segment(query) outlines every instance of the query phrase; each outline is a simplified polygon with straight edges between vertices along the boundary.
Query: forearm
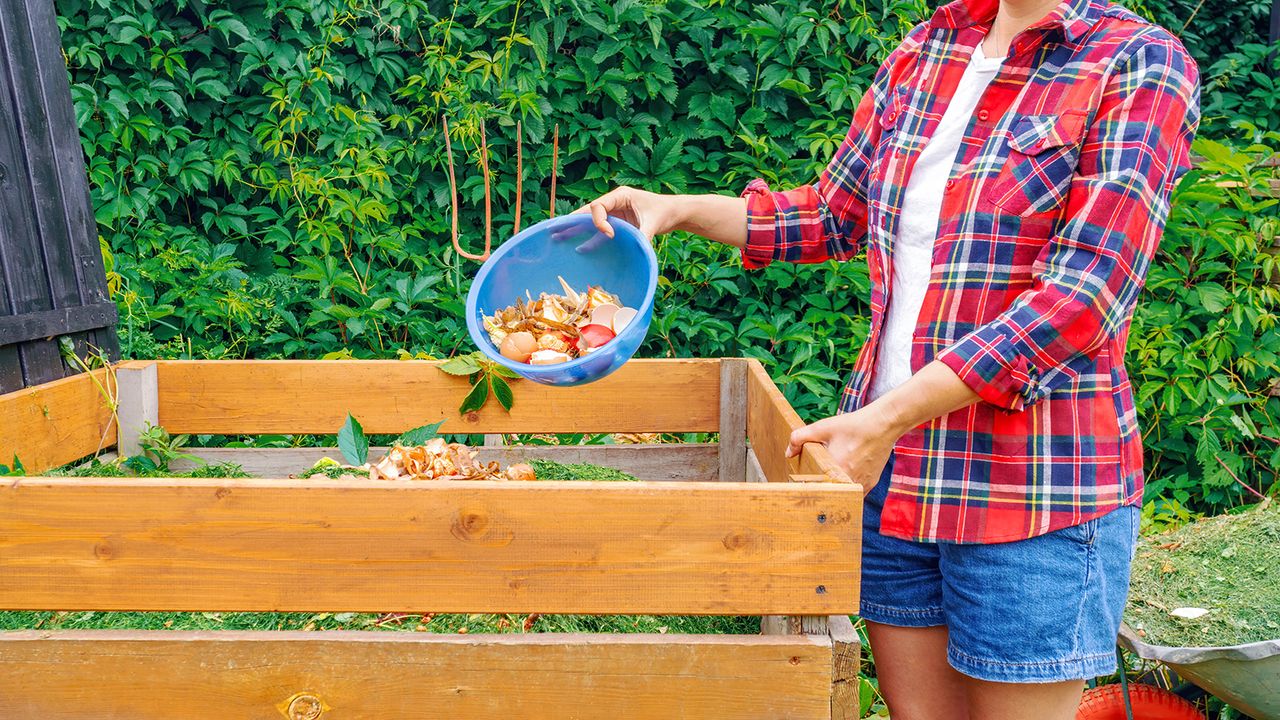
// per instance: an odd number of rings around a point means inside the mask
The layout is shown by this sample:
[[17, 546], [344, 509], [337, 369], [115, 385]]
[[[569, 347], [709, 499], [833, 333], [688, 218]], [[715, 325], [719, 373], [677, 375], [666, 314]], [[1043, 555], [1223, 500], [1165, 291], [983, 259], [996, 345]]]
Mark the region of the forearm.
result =
[[747, 235], [747, 202], [745, 198], [710, 194], [702, 195], [683, 195], [675, 197], [679, 210], [674, 229], [687, 231], [717, 242], [741, 249], [745, 246]]
[[899, 437], [919, 425], [978, 402], [981, 398], [949, 366], [934, 360], [901, 385], [882, 396], [869, 405], [868, 409], [874, 408], [884, 419], [894, 436]]

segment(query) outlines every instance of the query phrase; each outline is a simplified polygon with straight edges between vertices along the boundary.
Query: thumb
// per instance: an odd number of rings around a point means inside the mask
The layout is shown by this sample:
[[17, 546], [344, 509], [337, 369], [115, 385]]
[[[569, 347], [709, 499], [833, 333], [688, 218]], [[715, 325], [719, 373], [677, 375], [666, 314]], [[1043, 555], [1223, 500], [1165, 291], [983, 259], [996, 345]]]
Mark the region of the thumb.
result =
[[799, 455], [804, 445], [809, 442], [819, 442], [821, 443], [826, 441], [826, 433], [821, 432], [816, 426], [816, 423], [799, 428], [791, 433], [786, 454], [789, 457], [794, 457]]

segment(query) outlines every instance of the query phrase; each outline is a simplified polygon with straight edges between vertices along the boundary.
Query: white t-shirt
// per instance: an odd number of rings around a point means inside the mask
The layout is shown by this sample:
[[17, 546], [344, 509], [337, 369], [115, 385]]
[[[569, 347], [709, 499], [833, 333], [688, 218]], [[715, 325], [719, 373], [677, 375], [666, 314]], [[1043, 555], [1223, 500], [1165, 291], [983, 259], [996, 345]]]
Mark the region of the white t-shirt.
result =
[[891, 291], [868, 400], [874, 400], [909, 379], [912, 373], [910, 356], [914, 332], [931, 273], [933, 249], [937, 234], [943, 195], [968, 124], [982, 95], [1005, 58], [987, 58], [979, 42], [935, 131], [918, 158], [905, 190], [897, 235], [893, 240]]

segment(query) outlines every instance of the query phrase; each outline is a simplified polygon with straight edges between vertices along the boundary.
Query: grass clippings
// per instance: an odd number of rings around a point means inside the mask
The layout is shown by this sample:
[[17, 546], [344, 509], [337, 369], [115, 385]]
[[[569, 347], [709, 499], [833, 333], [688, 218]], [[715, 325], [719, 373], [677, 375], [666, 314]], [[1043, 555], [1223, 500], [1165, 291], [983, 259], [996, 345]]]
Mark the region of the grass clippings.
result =
[[[1131, 589], [1124, 620], [1149, 643], [1177, 647], [1206, 647], [1231, 646], [1280, 638], [1280, 509], [1280, 504], [1270, 500], [1244, 512], [1202, 519], [1173, 531], [1140, 539], [1133, 565]], [[1183, 619], [1169, 614], [1180, 608], [1203, 608], [1210, 612], [1194, 619]]]
[[636, 477], [625, 472], [612, 468], [589, 464], [560, 463], [555, 461], [535, 459], [530, 462], [538, 480], [571, 480], [594, 481], [636, 481]]

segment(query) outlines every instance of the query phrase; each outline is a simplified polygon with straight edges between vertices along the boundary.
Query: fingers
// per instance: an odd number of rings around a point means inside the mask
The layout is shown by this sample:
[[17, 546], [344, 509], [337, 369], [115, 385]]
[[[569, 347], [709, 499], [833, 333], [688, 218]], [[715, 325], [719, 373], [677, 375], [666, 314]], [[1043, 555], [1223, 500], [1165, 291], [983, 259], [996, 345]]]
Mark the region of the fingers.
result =
[[600, 199], [590, 204], [590, 210], [594, 224], [601, 233], [611, 238], [615, 235], [612, 227], [608, 222], [608, 211], [605, 205]]
[[598, 230], [609, 238], [614, 237], [614, 231], [607, 219], [610, 214], [617, 215], [619, 210], [626, 210], [630, 208], [629, 187], [617, 187], [588, 204], [577, 209], [573, 214], [591, 214], [593, 223]]

